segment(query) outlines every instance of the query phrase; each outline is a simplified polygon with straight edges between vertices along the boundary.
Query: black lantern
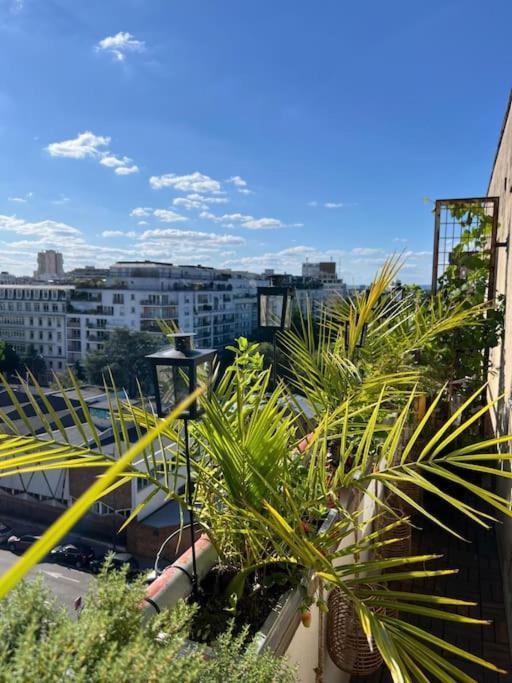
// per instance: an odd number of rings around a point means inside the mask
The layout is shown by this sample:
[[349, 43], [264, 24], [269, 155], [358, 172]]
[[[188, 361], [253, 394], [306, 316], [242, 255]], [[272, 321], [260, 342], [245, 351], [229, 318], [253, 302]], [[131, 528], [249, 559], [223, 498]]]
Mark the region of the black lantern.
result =
[[[193, 333], [181, 333], [172, 335], [175, 341], [175, 346], [170, 346], [146, 357], [151, 363], [153, 374], [157, 412], [160, 417], [165, 417], [183, 400], [189, 396], [200, 384], [208, 384], [212, 374], [216, 351], [211, 349], [194, 349], [192, 343]], [[189, 406], [188, 410], [183, 412], [181, 418], [194, 420], [201, 414], [200, 398]]]
[[[198, 386], [204, 384], [209, 385], [212, 379], [213, 367], [216, 356], [216, 351], [211, 349], [194, 349], [192, 343], [193, 333], [180, 333], [173, 335], [175, 346], [167, 347], [156, 353], [146, 356], [152, 367], [158, 417], [165, 417], [180, 403], [196, 390]], [[193, 574], [191, 578], [193, 593], [197, 596], [198, 581], [195, 545], [193, 487], [189, 444], [188, 421], [196, 419], [201, 415], [200, 397], [194, 401], [187, 410], [181, 413], [179, 417], [184, 420], [184, 437], [187, 485], [187, 502], [189, 510], [189, 519]]]
[[[363, 347], [365, 342], [367, 333], [368, 324], [364, 322], [355, 344], [355, 348], [359, 349]], [[351, 327], [348, 321], [345, 324], [344, 335], [345, 333], [345, 348], [348, 349], [350, 342], [350, 333]], [[359, 321], [355, 320], [354, 326], [357, 327]]]
[[258, 326], [275, 330], [280, 330], [289, 329], [291, 325], [292, 306], [293, 302], [294, 292], [293, 288], [282, 286], [273, 286], [269, 287], [260, 287], [257, 289], [258, 305]]
[[272, 330], [273, 353], [272, 374], [272, 380], [274, 387], [276, 386], [277, 374], [277, 344], [276, 335], [277, 331], [282, 331], [291, 327], [292, 308], [294, 293], [294, 289], [286, 286], [272, 286], [268, 287], [258, 287], [257, 292], [258, 316], [258, 327]]

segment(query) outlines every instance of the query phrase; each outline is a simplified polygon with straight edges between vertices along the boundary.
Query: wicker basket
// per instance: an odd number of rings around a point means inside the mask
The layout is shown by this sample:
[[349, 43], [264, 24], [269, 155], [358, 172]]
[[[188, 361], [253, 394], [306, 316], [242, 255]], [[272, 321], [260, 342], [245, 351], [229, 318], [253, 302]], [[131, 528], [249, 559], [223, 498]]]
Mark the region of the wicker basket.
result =
[[[412, 540], [411, 525], [406, 521], [404, 521], [381, 535], [381, 540], [398, 539], [394, 542], [383, 546], [378, 551], [379, 558], [386, 559], [402, 557], [407, 557], [411, 552], [411, 538]], [[394, 514], [386, 510], [378, 520], [378, 528], [382, 529], [391, 524], [397, 521], [397, 517], [402, 517], [406, 516], [402, 507], [394, 506], [393, 509]]]
[[[330, 593], [328, 600], [327, 631], [327, 649], [331, 659], [338, 668], [353, 675], [360, 676], [370, 675], [378, 670], [384, 661], [378, 649], [373, 641], [371, 647], [351, 604], [344, 593], [339, 588], [335, 588]], [[375, 611], [384, 612], [381, 608]]]

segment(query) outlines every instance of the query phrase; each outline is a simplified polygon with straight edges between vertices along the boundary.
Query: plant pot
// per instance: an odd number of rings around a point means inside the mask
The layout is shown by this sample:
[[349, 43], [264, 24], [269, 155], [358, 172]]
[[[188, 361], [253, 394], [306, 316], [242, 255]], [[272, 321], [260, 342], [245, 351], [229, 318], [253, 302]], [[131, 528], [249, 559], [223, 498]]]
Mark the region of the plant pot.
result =
[[[327, 649], [330, 657], [336, 666], [341, 670], [356, 676], [367, 676], [376, 672], [382, 665], [383, 659], [373, 640], [369, 642], [354, 611], [353, 607], [346, 595], [339, 588], [335, 588], [330, 593], [328, 600], [327, 631]], [[383, 613], [384, 609], [380, 608], [376, 611]]]

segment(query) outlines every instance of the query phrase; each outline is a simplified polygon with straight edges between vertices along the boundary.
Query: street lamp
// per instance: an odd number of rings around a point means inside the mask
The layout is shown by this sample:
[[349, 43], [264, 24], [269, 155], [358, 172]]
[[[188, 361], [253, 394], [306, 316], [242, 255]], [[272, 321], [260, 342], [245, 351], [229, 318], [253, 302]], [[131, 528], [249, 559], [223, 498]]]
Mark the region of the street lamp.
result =
[[[367, 333], [368, 325], [367, 323], [363, 323], [360, 333], [355, 343], [355, 349], [361, 349], [364, 345], [366, 338]], [[345, 336], [345, 348], [348, 349], [350, 344], [350, 338], [351, 326], [348, 320], [345, 324], [344, 334]], [[358, 321], [357, 318], [354, 322], [354, 327], [357, 329]]]
[[[174, 346], [166, 347], [155, 353], [146, 356], [152, 367], [157, 413], [159, 417], [165, 417], [182, 401], [195, 391], [198, 386], [202, 384], [208, 385], [212, 378], [214, 363], [217, 353], [214, 349], [194, 349], [192, 341], [194, 333], [179, 333], [171, 335], [174, 339]], [[184, 437], [187, 484], [187, 500], [189, 511], [193, 574], [192, 582], [194, 593], [197, 593], [198, 584], [195, 545], [193, 499], [193, 484], [191, 472], [188, 425], [188, 421], [197, 419], [201, 414], [200, 397], [192, 402], [187, 410], [181, 413], [180, 417], [184, 423]]]
[[276, 386], [276, 367], [277, 359], [276, 336], [277, 331], [283, 331], [291, 326], [292, 307], [294, 295], [294, 289], [286, 286], [270, 286], [268, 287], [258, 287], [257, 292], [258, 314], [258, 327], [272, 330], [273, 348], [273, 364], [272, 373], [273, 385]]

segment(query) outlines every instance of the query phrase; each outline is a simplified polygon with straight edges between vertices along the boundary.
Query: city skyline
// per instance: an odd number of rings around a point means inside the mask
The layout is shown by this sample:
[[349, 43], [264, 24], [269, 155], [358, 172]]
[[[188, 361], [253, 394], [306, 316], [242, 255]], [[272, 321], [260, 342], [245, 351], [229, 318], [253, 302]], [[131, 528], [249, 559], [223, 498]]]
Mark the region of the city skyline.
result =
[[[147, 259], [263, 272], [267, 267], [298, 274], [304, 261], [334, 260], [347, 284], [366, 283], [391, 252], [404, 252], [403, 281], [426, 284], [430, 281], [433, 218], [427, 197], [483, 195], [508, 92], [510, 58], [505, 32], [512, 9], [500, 0], [503, 21], [490, 34], [482, 32], [478, 54], [466, 48], [464, 27], [476, 25], [481, 8], [477, 2], [432, 2], [428, 8], [412, 8], [401, 1], [391, 9], [374, 4], [371, 12], [330, 1], [319, 7], [263, 3], [251, 7], [232, 2], [174, 6], [159, 0], [148, 7], [138, 1], [91, 2], [86, 10], [67, 0], [42, 5], [29, 0], [0, 1], [0, 56], [5, 67], [0, 92], [0, 224], [2, 253], [0, 270], [26, 275], [39, 250], [62, 250], [67, 269], [92, 264], [103, 268], [121, 259]], [[458, 93], [469, 87], [486, 95], [462, 100]], [[457, 87], [442, 75], [457, 69]], [[435, 33], [439, 25], [457, 28]]]

